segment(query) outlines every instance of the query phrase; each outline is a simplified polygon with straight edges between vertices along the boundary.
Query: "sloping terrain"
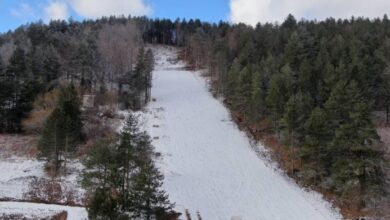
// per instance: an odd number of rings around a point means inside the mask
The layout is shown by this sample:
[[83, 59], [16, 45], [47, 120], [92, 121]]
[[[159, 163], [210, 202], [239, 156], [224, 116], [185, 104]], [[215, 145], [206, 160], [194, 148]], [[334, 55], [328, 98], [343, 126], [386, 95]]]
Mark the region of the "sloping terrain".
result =
[[192, 72], [183, 70], [184, 65], [179, 62], [175, 62], [176, 54], [175, 50], [171, 48], [159, 48], [155, 53], [157, 63], [153, 81], [152, 95], [154, 99], [147, 110], [145, 122], [157, 151], [162, 155], [158, 162], [161, 169], [165, 176], [164, 187], [168, 193], [171, 201], [176, 203], [176, 210], [184, 213], [187, 208], [194, 219], [198, 211], [204, 220], [225, 220], [237, 217], [247, 220], [276, 219], [302, 220], [341, 219], [340, 214], [317, 193], [300, 188], [280, 171], [274, 168], [264, 159], [258, 157], [253, 147], [262, 148], [262, 146], [251, 146], [249, 138], [230, 120], [229, 113], [225, 107], [208, 92], [206, 82], [198, 72]]

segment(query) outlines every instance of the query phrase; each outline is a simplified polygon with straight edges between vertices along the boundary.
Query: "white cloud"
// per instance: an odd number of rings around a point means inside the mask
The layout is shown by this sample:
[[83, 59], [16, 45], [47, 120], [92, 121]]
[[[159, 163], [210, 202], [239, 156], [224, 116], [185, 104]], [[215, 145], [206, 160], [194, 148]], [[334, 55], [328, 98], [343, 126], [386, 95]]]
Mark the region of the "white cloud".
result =
[[44, 8], [45, 16], [45, 20], [49, 21], [52, 20], [64, 20], [69, 18], [69, 16], [68, 7], [66, 3], [58, 1], [52, 1]]
[[341, 18], [349, 18], [352, 16], [361, 16], [373, 18], [377, 17], [381, 17], [386, 13], [390, 13], [390, 0], [320, 0], [230, 0], [230, 20], [235, 23], [241, 22], [254, 25], [258, 22], [281, 22], [286, 18], [289, 13], [293, 14], [297, 19], [304, 18], [322, 20], [328, 17]]
[[31, 5], [27, 3], [23, 2], [22, 2], [15, 8], [11, 8], [10, 11], [11, 15], [20, 18], [18, 19], [26, 20], [31, 19], [29, 18], [35, 17], [35, 11]]
[[129, 15], [136, 16], [147, 15], [151, 13], [151, 8], [149, 5], [145, 4], [143, 0], [68, 0], [71, 6], [76, 13], [81, 16], [88, 18], [98, 18], [104, 16], [117, 15], [117, 16], [121, 15], [125, 15], [125, 16]]

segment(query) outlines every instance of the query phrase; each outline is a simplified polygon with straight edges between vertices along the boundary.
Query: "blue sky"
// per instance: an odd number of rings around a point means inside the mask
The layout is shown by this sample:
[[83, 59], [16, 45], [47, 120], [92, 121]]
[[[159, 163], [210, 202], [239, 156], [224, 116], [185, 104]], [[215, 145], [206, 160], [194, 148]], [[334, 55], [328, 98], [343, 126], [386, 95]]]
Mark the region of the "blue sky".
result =
[[328, 17], [341, 18], [349, 18], [352, 16], [362, 16], [372, 18], [381, 17], [386, 13], [390, 13], [390, 0], [281, 0], [0, 0], [0, 32], [4, 32], [17, 27], [22, 24], [42, 19], [45, 23], [53, 19], [67, 19], [70, 17], [79, 20], [86, 18], [97, 18], [102, 16], [130, 14], [136, 16], [145, 15], [155, 18], [170, 18], [174, 20], [177, 18], [199, 18], [204, 21], [217, 22], [221, 20], [225, 20], [234, 23], [242, 22], [250, 25], [254, 25], [258, 22], [282, 22], [289, 13], [293, 14], [298, 20], [302, 18], [322, 20]]
[[[142, 2], [150, 9], [146, 15], [155, 18], [169, 18], [173, 19], [180, 18], [199, 18], [205, 21], [217, 22], [221, 20], [228, 20], [229, 16], [229, 0], [146, 0]], [[46, 9], [50, 3], [66, 2], [67, 5], [68, 3], [66, 17], [71, 17], [77, 20], [90, 17], [78, 12], [70, 3], [68, 5], [69, 0], [60, 1], [60, 0], [53, 1], [49, 0], [0, 0], [0, 32], [5, 32], [11, 29], [14, 29], [20, 25], [28, 22], [40, 20], [41, 18], [44, 22], [49, 20]], [[107, 11], [107, 15], [109, 15], [110, 11]], [[137, 13], [129, 13], [133, 15]]]

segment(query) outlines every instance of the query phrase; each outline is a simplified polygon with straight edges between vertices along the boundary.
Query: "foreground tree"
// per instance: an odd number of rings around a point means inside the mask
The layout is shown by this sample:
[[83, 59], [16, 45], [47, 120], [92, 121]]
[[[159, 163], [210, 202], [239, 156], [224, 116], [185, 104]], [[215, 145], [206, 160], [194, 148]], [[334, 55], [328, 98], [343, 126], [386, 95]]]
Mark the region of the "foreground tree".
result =
[[158, 215], [169, 211], [174, 207], [169, 202], [166, 193], [161, 189], [163, 177], [154, 164], [152, 159], [153, 153], [149, 136], [144, 132], [139, 130], [138, 118], [131, 114], [128, 119], [118, 141], [112, 140], [98, 142], [94, 149], [88, 156], [85, 163], [88, 171], [84, 174], [84, 185], [88, 188], [91, 193], [91, 199], [88, 206], [89, 215], [91, 219], [153, 219]]
[[169, 211], [173, 208], [173, 205], [169, 203], [168, 197], [165, 191], [161, 189], [163, 179], [163, 175], [159, 172], [152, 161], [148, 161], [143, 165], [138, 173], [134, 177], [134, 182], [131, 187], [130, 196], [131, 202], [133, 203], [132, 207], [133, 217], [138, 218], [149, 220], [157, 214], [163, 214]]
[[40, 152], [40, 156], [46, 159], [52, 169], [56, 174], [59, 168], [60, 168], [63, 161], [66, 169], [66, 159], [71, 153], [75, 152], [77, 145], [82, 139], [82, 125], [80, 103], [76, 89], [73, 85], [62, 86], [59, 96], [57, 106], [53, 111], [47, 120], [38, 144], [38, 148]]

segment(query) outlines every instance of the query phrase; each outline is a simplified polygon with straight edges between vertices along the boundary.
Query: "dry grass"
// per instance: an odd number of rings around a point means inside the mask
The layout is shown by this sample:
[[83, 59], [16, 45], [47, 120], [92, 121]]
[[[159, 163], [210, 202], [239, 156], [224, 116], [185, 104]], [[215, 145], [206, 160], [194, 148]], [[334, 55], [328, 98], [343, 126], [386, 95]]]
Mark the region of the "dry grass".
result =
[[61, 184], [60, 180], [53, 180], [42, 178], [34, 178], [29, 184], [29, 190], [24, 195], [24, 200], [39, 203], [57, 204], [66, 205], [82, 205], [75, 203], [76, 191]]
[[31, 158], [36, 157], [36, 156], [38, 152], [37, 147], [37, 136], [33, 135], [18, 135], [4, 134], [0, 134], [0, 158], [9, 158], [14, 156]]
[[118, 105], [119, 101], [118, 92], [114, 91], [108, 91], [104, 93], [98, 93], [97, 91], [95, 98], [95, 106], [110, 106], [111, 108]]
[[51, 91], [46, 93], [38, 96], [34, 102], [33, 105], [33, 109], [30, 114], [28, 118], [24, 119], [22, 122], [22, 126], [24, 131], [29, 134], [39, 134], [39, 133], [43, 128], [46, 120], [52, 112], [57, 104], [59, 91], [57, 90], [53, 90]]

